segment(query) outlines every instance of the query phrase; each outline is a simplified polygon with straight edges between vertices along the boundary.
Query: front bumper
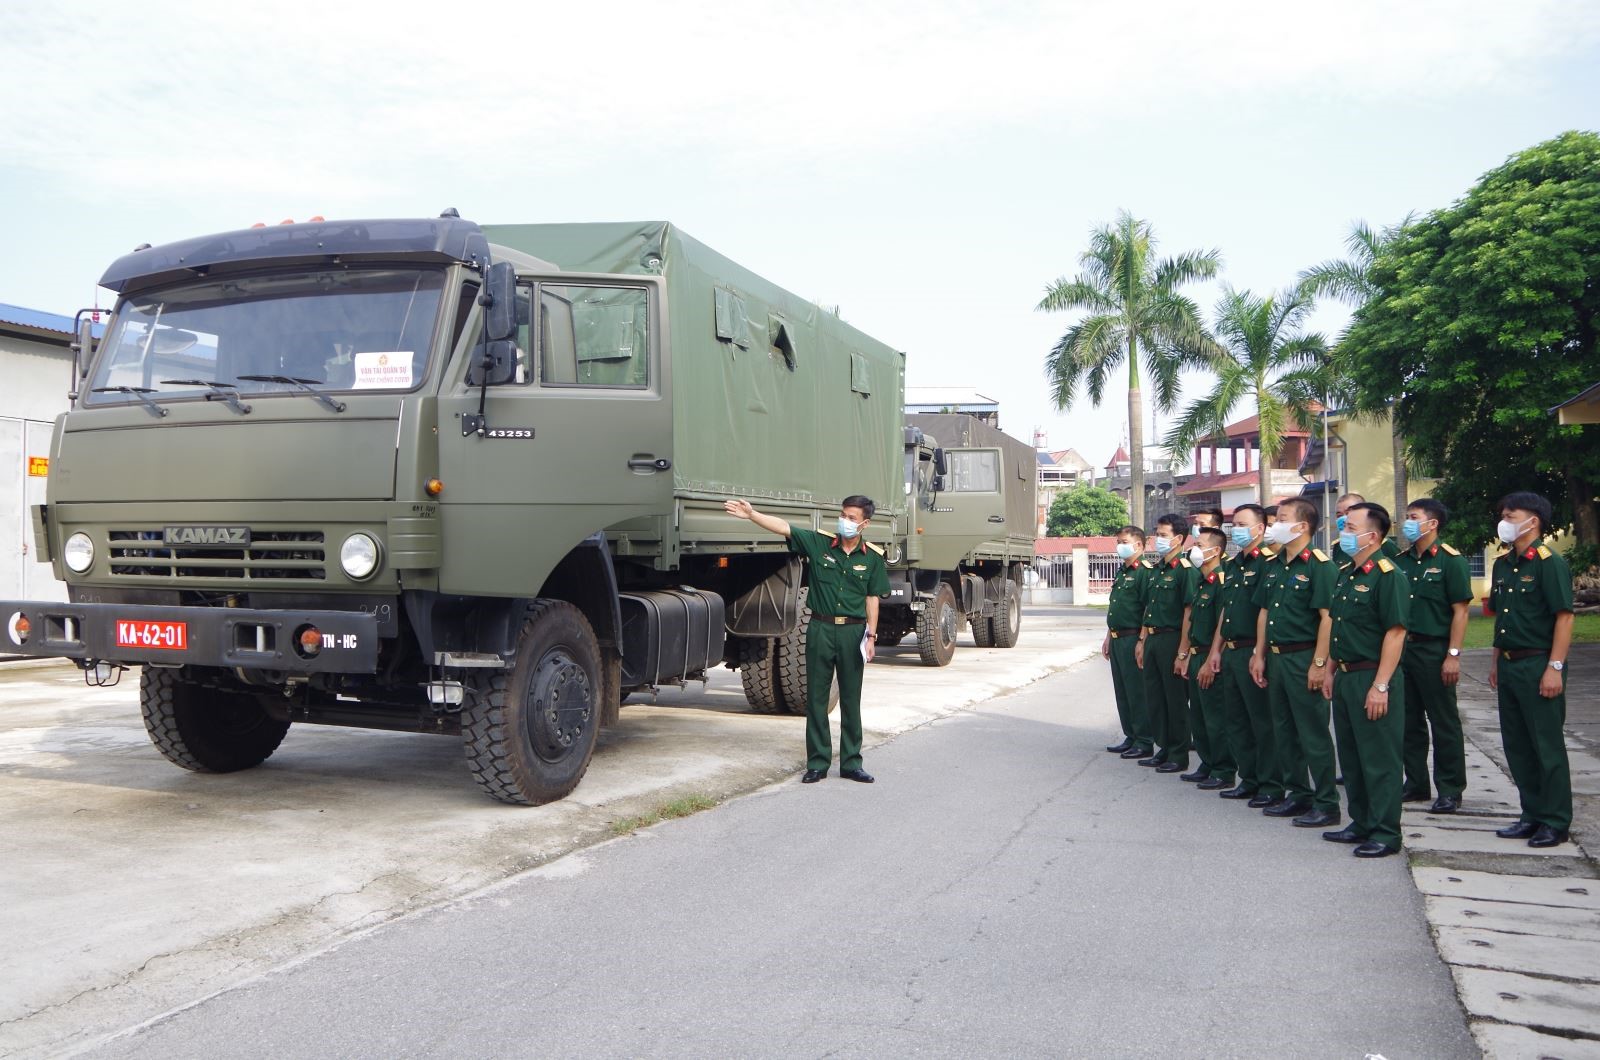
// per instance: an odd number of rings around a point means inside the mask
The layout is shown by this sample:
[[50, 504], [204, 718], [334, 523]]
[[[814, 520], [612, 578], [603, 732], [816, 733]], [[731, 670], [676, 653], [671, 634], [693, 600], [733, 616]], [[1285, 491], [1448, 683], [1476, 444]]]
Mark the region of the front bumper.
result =
[[[35, 657], [60, 657], [91, 662], [207, 666], [293, 673], [374, 673], [377, 663], [379, 640], [377, 616], [361, 612], [75, 603], [0, 600], [0, 652]], [[297, 647], [302, 633], [309, 626], [321, 633], [319, 650], [309, 655]], [[29, 633], [20, 643], [14, 632], [17, 615], [25, 615]]]

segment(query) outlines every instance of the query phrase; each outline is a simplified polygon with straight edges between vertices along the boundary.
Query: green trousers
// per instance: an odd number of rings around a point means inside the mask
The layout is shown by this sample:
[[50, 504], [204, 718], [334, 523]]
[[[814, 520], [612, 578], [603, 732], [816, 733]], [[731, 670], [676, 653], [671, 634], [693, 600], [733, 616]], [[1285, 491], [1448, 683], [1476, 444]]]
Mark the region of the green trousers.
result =
[[1404, 790], [1406, 794], [1427, 795], [1430, 790], [1428, 760], [1431, 729], [1433, 786], [1440, 796], [1461, 796], [1467, 783], [1463, 732], [1457, 704], [1457, 688], [1443, 684], [1441, 669], [1447, 654], [1448, 643], [1444, 640], [1430, 641], [1412, 640], [1406, 646], [1402, 662], [1408, 702], [1404, 731]]
[[1191, 744], [1189, 731], [1187, 682], [1173, 673], [1179, 639], [1178, 631], [1169, 633], [1147, 634], [1144, 647], [1143, 666], [1145, 696], [1157, 758], [1187, 768]]
[[1399, 847], [1402, 803], [1403, 748], [1406, 725], [1406, 679], [1403, 671], [1397, 670], [1390, 682], [1387, 714], [1378, 720], [1368, 720], [1365, 705], [1368, 692], [1375, 681], [1377, 670], [1336, 673], [1332, 709], [1340, 769], [1343, 774], [1351, 824], [1364, 838], [1388, 847]]
[[808, 626], [806, 652], [807, 670], [807, 735], [808, 769], [826, 772], [833, 760], [829, 716], [829, 691], [836, 672], [840, 694], [840, 770], [861, 769], [862, 730], [860, 700], [865, 665], [860, 646], [866, 628], [862, 624], [836, 625], [814, 621]]
[[1547, 699], [1538, 693], [1538, 684], [1548, 665], [1548, 654], [1513, 661], [1502, 658], [1498, 660], [1498, 707], [1503, 744], [1509, 766], [1520, 796], [1522, 821], [1546, 825], [1558, 831], [1568, 831], [1572, 818], [1572, 797], [1570, 773], [1563, 731], [1566, 711], [1564, 688], [1567, 674], [1563, 673], [1563, 694]]
[[1145, 699], [1143, 676], [1135, 661], [1137, 634], [1125, 634], [1110, 641], [1112, 677], [1118, 715], [1124, 736], [1140, 749], [1148, 752], [1153, 750], [1153, 741]]
[[1279, 772], [1272, 718], [1267, 691], [1256, 685], [1249, 672], [1251, 648], [1223, 649], [1220, 675], [1226, 732], [1237, 769], [1238, 781], [1249, 790], [1264, 796], [1280, 799], [1285, 793]]
[[1271, 706], [1278, 771], [1286, 796], [1296, 801], [1309, 801], [1315, 811], [1336, 812], [1341, 808], [1335, 782], [1334, 748], [1330, 730], [1329, 706], [1319, 690], [1309, 690], [1306, 685], [1307, 673], [1312, 657], [1312, 649], [1283, 654], [1273, 653], [1269, 648], [1267, 652], [1268, 695]]
[[1193, 744], [1200, 761], [1199, 770], [1212, 778], [1230, 782], [1236, 777], [1237, 769], [1227, 732], [1223, 701], [1223, 676], [1219, 673], [1209, 688], [1202, 688], [1199, 682], [1200, 673], [1206, 666], [1208, 647], [1192, 647], [1188, 666], [1189, 715]]

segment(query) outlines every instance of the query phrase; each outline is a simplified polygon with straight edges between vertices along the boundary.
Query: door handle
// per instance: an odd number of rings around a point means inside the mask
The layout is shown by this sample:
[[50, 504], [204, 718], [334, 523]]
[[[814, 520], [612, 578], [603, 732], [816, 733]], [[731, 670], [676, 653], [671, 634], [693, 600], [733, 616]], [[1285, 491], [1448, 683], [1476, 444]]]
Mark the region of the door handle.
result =
[[672, 466], [672, 460], [665, 458], [655, 458], [647, 454], [629, 459], [628, 466], [631, 470], [643, 472], [657, 472], [670, 470]]
[[1002, 516], [992, 515], [988, 517], [988, 521], [992, 523], [1004, 523], [1006, 519]]

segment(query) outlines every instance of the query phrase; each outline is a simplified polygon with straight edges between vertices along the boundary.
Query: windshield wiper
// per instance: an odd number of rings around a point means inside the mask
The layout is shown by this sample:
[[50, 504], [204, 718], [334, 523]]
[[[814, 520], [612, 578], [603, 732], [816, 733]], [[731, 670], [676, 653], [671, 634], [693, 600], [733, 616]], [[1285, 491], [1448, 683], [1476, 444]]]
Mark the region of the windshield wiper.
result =
[[201, 379], [170, 379], [161, 381], [163, 385], [178, 385], [203, 386], [214, 388], [203, 395], [205, 401], [221, 400], [226, 402], [232, 410], [240, 414], [249, 414], [252, 410], [250, 406], [241, 402], [236, 393], [237, 384]]
[[294, 386], [308, 394], [335, 412], [345, 412], [346, 405], [313, 388], [312, 384], [325, 385], [324, 380], [305, 379], [283, 375], [239, 375], [237, 379], [244, 381], [277, 383]]
[[122, 386], [93, 388], [93, 393], [121, 393], [131, 395], [138, 399], [146, 408], [159, 417], [166, 417], [169, 411], [146, 396], [155, 392], [153, 388]]

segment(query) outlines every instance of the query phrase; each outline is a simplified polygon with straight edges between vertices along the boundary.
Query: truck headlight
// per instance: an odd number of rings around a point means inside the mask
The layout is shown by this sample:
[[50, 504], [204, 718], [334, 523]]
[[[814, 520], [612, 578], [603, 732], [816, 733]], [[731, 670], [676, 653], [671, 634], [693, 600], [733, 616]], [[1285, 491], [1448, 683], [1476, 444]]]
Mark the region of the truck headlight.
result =
[[355, 533], [346, 538], [340, 550], [340, 564], [346, 575], [355, 580], [360, 580], [370, 576], [377, 569], [379, 557], [379, 548], [377, 542], [366, 533]]
[[76, 573], [82, 574], [90, 568], [94, 559], [94, 546], [89, 536], [82, 532], [76, 532], [66, 540], [63, 550], [63, 558], [68, 568]]

